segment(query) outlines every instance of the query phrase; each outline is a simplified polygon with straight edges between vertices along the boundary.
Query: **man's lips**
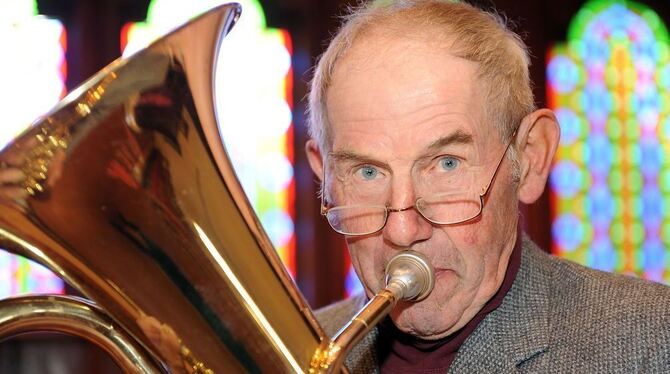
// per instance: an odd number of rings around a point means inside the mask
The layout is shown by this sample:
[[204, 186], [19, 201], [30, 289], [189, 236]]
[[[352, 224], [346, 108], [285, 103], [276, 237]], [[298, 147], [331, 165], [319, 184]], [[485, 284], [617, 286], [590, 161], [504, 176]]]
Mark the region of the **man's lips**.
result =
[[446, 276], [455, 274], [454, 270], [445, 268], [436, 268], [434, 269], [435, 279], [437, 279]]

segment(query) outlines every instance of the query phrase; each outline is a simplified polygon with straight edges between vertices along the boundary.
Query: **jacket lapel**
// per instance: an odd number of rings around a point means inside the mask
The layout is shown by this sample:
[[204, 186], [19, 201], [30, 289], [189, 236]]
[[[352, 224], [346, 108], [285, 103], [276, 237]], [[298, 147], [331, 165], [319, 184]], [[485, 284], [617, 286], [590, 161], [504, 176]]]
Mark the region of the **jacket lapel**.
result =
[[[352, 347], [345, 360], [344, 364], [351, 374], [378, 374], [380, 371], [378, 366], [377, 353], [376, 347], [379, 334], [378, 327], [374, 327], [367, 335], [363, 337], [359, 343]], [[347, 313], [333, 313], [340, 318], [334, 318], [329, 321], [326, 331], [332, 338], [335, 332], [351, 320], [355, 314], [363, 308], [367, 302], [367, 298], [364, 294], [360, 294], [348, 299], [345, 303], [341, 304]]]
[[514, 283], [499, 308], [489, 314], [468, 339], [464, 343], [449, 371], [454, 373], [463, 372], [516, 372], [518, 367], [528, 361], [539, 357], [547, 350], [549, 339], [549, 295], [551, 275], [550, 266], [538, 249], [524, 234], [521, 264]]
[[376, 374], [380, 373], [379, 364], [378, 364], [376, 347], [379, 334], [379, 329], [375, 327], [354, 347], [350, 351], [345, 360], [345, 365], [351, 374], [364, 373]]

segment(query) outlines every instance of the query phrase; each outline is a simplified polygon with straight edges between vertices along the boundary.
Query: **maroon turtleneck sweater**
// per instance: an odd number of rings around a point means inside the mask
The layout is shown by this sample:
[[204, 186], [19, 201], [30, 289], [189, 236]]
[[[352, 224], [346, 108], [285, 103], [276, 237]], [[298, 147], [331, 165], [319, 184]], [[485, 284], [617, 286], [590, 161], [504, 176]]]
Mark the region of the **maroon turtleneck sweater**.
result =
[[511, 255], [504, 279], [499, 290], [465, 326], [454, 334], [439, 340], [431, 341], [419, 339], [398, 330], [388, 317], [380, 325], [380, 329], [378, 353], [378, 358], [381, 365], [381, 373], [386, 374], [406, 373], [411, 374], [423, 374], [446, 373], [456, 356], [461, 345], [476, 328], [486, 315], [499, 307], [514, 281], [521, 262], [521, 233], [519, 229], [515, 245]]

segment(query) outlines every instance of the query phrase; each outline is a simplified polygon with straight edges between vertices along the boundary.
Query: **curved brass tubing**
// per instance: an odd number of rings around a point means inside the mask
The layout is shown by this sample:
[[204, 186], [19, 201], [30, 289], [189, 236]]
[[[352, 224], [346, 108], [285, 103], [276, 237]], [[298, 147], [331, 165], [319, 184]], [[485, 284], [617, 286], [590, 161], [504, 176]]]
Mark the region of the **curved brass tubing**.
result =
[[120, 368], [127, 373], [166, 373], [163, 369], [152, 362], [144, 348], [122, 328], [111, 320], [105, 313], [92, 303], [81, 298], [50, 295], [39, 295], [10, 298], [0, 301], [0, 336], [4, 339], [27, 332], [44, 331], [58, 332], [77, 336], [97, 345], [110, 355]]
[[388, 287], [376, 295], [341, 329], [325, 347], [320, 347], [315, 353], [312, 359], [310, 373], [331, 373], [339, 369], [346, 373], [343, 363], [349, 351], [380, 321], [391, 311], [396, 304], [398, 300], [402, 298], [402, 290], [394, 286]]

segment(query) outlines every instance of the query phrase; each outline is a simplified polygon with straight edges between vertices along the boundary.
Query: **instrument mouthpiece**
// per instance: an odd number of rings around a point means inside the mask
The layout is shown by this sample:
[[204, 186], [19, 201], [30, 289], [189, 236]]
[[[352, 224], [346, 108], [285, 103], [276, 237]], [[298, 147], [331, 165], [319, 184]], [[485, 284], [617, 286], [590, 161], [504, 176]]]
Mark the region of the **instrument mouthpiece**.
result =
[[399, 300], [420, 301], [427, 297], [434, 287], [434, 271], [428, 260], [420, 253], [413, 251], [403, 251], [391, 259], [386, 267], [385, 274], [386, 288], [393, 291], [397, 296]]

